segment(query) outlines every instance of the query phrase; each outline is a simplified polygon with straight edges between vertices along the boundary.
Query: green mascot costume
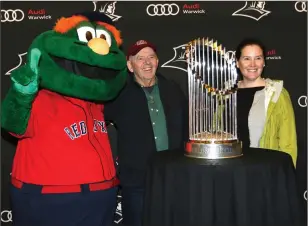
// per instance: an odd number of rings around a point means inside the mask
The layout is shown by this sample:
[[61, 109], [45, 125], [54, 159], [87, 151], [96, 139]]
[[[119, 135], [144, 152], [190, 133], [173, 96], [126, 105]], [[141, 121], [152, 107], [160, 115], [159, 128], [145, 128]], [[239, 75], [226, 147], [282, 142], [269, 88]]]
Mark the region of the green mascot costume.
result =
[[122, 42], [119, 30], [114, 25], [109, 17], [101, 13], [91, 12], [75, 14], [67, 18], [59, 19], [52, 30], [43, 33], [36, 37], [29, 48], [27, 56], [27, 63], [13, 72], [11, 76], [12, 84], [8, 93], [2, 103], [1, 118], [2, 127], [11, 134], [19, 139], [12, 169], [11, 188], [11, 195], [14, 226], [111, 226], [116, 205], [116, 195], [119, 182], [117, 177], [103, 113], [104, 109], [103, 103], [116, 97], [125, 84], [127, 74], [125, 54], [118, 48]]

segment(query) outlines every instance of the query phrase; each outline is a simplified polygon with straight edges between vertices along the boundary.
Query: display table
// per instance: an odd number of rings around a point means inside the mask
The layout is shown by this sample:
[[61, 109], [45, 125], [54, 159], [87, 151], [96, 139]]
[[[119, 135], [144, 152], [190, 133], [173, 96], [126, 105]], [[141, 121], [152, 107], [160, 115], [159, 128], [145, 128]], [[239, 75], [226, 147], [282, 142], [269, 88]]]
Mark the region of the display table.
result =
[[295, 171], [291, 158], [288, 154], [276, 151], [251, 148], [243, 151], [244, 155], [236, 159], [213, 160], [194, 159], [185, 157], [182, 150], [160, 152], [156, 154], [150, 164], [147, 172], [144, 217], [144, 226], [277, 226], [303, 226], [303, 210], [295, 179]]

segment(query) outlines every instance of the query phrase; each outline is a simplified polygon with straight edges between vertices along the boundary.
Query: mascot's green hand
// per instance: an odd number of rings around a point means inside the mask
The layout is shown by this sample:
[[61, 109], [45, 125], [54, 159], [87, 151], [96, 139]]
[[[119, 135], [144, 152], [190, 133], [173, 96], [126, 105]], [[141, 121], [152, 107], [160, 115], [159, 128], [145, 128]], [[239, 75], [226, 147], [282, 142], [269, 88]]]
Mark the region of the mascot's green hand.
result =
[[38, 91], [39, 83], [39, 73], [38, 66], [41, 55], [41, 51], [39, 49], [35, 48], [33, 49], [32, 49], [30, 53], [29, 62], [13, 72], [11, 76], [12, 81], [14, 82], [14, 86], [16, 90], [24, 94], [33, 94], [37, 92]]

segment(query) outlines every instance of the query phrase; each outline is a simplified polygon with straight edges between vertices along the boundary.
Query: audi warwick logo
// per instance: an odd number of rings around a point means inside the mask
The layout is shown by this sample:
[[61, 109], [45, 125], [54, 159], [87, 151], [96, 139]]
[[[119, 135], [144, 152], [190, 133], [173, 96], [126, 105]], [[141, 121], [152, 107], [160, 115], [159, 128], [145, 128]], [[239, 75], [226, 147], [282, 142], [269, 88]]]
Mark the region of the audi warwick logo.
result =
[[299, 1], [295, 3], [295, 10], [298, 12], [307, 12], [307, 3], [303, 1]]
[[1, 22], [19, 22], [23, 20], [24, 18], [24, 12], [20, 9], [14, 9], [16, 10], [10, 9], [6, 9], [8, 10], [1, 9]]
[[8, 223], [8, 222], [12, 222], [12, 211], [10, 210], [3, 210], [1, 213], [1, 222]]
[[298, 100], [298, 103], [300, 107], [307, 107], [307, 96], [303, 96], [305, 95], [301, 96], [300, 96]]
[[146, 10], [148, 15], [151, 16], [174, 16], [178, 14], [180, 10], [179, 6], [177, 4], [173, 3], [171, 4], [151, 4], [147, 6]]

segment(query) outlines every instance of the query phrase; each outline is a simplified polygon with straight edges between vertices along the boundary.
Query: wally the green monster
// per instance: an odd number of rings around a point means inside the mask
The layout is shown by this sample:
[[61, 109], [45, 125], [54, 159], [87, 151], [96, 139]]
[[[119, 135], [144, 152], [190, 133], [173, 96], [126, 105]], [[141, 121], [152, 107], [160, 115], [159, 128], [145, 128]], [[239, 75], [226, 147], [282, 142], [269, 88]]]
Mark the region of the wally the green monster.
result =
[[127, 74], [125, 54], [118, 48], [122, 42], [119, 31], [108, 16], [102, 13], [91, 12], [76, 14], [70, 17], [59, 19], [53, 29], [37, 36], [32, 43], [27, 53], [27, 63], [13, 72], [11, 76], [12, 84], [8, 93], [2, 103], [1, 118], [2, 127], [10, 133], [18, 138], [18, 144], [12, 167], [11, 190], [13, 221], [15, 226], [108, 226], [112, 224], [114, 212], [116, 208], [116, 195], [119, 182], [116, 176], [116, 172], [103, 113], [104, 107], [103, 102], [115, 98], [125, 84]]

